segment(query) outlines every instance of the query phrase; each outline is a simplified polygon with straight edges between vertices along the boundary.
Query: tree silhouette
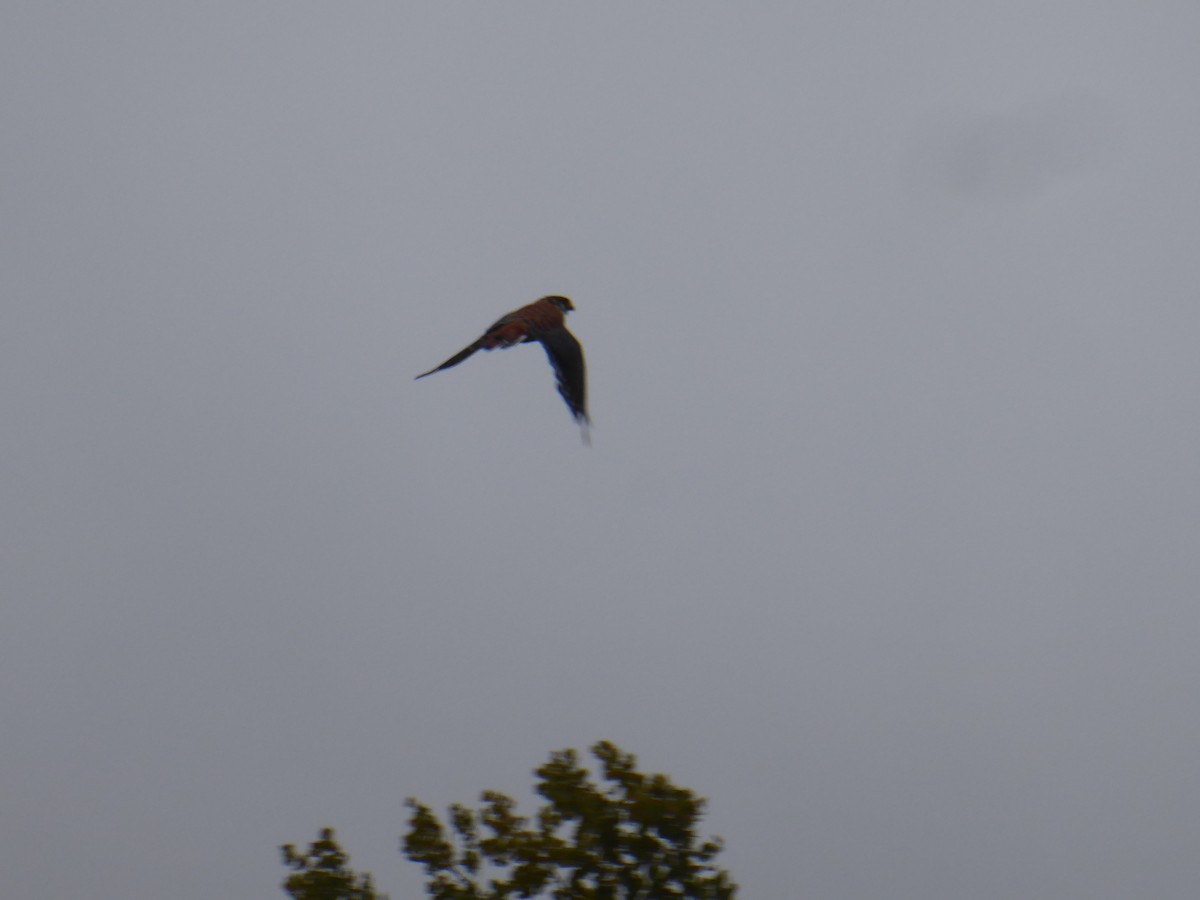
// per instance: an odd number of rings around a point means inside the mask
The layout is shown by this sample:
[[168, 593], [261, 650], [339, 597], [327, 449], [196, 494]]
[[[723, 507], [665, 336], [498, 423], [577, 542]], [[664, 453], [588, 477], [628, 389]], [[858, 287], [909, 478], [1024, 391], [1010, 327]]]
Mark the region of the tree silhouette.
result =
[[387, 900], [386, 895], [375, 893], [370, 874], [360, 876], [346, 866], [350, 857], [337, 845], [333, 828], [324, 828], [305, 854], [298, 853], [293, 844], [284, 845], [280, 848], [285, 865], [296, 871], [284, 881], [282, 888], [295, 900]]
[[710, 863], [723, 846], [717, 837], [698, 842], [696, 830], [706, 801], [671, 783], [663, 774], [645, 775], [636, 771], [636, 758], [602, 741], [590, 749], [600, 765], [603, 784], [597, 785], [570, 748], [552, 753], [548, 762], [536, 770], [536, 792], [546, 800], [533, 822], [516, 814], [514, 800], [501, 793], [485, 791], [478, 812], [456, 803], [449, 808], [449, 830], [427, 806], [411, 798], [406, 802], [412, 813], [402, 848], [408, 858], [423, 865], [428, 876], [427, 893], [436, 900], [503, 900], [507, 898], [551, 897], [565, 900], [732, 900], [737, 890], [725, 872]]

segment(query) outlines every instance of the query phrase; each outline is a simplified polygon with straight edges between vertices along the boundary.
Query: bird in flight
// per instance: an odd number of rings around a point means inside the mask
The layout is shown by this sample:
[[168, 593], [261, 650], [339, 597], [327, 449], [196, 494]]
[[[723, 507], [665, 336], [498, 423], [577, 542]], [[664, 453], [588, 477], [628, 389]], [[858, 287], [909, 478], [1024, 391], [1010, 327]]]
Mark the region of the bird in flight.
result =
[[504, 315], [489, 327], [480, 338], [438, 366], [415, 377], [419, 379], [457, 365], [478, 351], [509, 347], [516, 344], [535, 341], [541, 343], [556, 373], [558, 390], [581, 429], [585, 444], [590, 444], [589, 429], [590, 421], [586, 406], [586, 378], [583, 352], [578, 340], [565, 328], [565, 314], [575, 308], [571, 300], [562, 296], [547, 296]]

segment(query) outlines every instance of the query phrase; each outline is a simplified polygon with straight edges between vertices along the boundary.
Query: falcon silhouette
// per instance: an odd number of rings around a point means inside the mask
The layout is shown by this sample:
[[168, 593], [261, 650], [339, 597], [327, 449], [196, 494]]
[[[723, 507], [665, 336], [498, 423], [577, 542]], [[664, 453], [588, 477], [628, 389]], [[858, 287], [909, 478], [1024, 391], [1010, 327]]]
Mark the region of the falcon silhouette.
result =
[[562, 296], [547, 296], [503, 316], [490, 326], [480, 338], [438, 366], [415, 377], [419, 379], [457, 365], [478, 351], [509, 347], [516, 344], [535, 341], [541, 343], [556, 374], [558, 390], [581, 429], [585, 444], [590, 444], [589, 428], [590, 422], [586, 406], [586, 378], [583, 352], [578, 340], [565, 328], [565, 314], [575, 309], [571, 300]]

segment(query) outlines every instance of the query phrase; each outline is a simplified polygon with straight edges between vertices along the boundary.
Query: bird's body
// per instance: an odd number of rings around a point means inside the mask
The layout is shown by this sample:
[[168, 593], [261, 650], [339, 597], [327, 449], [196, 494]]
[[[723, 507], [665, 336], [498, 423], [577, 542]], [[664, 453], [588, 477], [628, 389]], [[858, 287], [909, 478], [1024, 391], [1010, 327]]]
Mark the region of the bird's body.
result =
[[588, 430], [590, 423], [586, 407], [586, 373], [582, 348], [576, 338], [565, 327], [565, 314], [575, 308], [567, 297], [547, 296], [503, 316], [490, 326], [480, 338], [438, 366], [416, 377], [420, 379], [436, 372], [456, 366], [478, 351], [509, 347], [521, 343], [536, 341], [542, 344], [556, 373], [558, 389], [573, 416], [582, 428], [585, 442], [589, 441]]

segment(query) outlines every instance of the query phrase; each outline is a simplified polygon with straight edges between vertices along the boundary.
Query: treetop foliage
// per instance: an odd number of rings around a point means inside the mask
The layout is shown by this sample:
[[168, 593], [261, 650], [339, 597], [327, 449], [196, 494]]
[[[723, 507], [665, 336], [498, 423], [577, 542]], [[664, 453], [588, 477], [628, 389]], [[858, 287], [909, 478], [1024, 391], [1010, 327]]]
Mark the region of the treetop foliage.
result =
[[386, 895], [375, 893], [370, 874], [359, 876], [348, 867], [349, 856], [337, 845], [333, 828], [324, 828], [305, 854], [300, 854], [291, 843], [280, 847], [284, 864], [295, 871], [284, 881], [282, 888], [295, 900], [387, 900]]
[[448, 827], [425, 805], [410, 797], [410, 828], [401, 845], [406, 856], [426, 868], [428, 894], [436, 900], [503, 900], [507, 898], [549, 897], [566, 900], [733, 900], [737, 886], [711, 862], [723, 846], [719, 838], [698, 839], [697, 829], [706, 801], [660, 774], [648, 775], [636, 771], [636, 758], [605, 741], [591, 747], [603, 780], [598, 785], [570, 748], [552, 753], [548, 762], [535, 770], [537, 793], [546, 800], [533, 821], [516, 813], [514, 800], [498, 792], [484, 791], [478, 811], [456, 803], [449, 808]]

